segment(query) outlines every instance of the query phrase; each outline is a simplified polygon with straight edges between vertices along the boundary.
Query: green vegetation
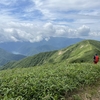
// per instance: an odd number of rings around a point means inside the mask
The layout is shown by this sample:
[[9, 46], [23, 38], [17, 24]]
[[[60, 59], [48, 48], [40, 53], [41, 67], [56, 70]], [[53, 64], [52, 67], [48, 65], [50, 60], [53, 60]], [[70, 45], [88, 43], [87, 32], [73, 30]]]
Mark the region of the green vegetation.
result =
[[[47, 63], [49, 61], [50, 63], [49, 58], [57, 51], [51, 51], [53, 52], [48, 52], [40, 53], [36, 55], [28, 57], [25, 58], [17, 62], [10, 62], [4, 65], [2, 69], [12, 68], [17, 67], [29, 67], [33, 66], [40, 65]], [[52, 60], [51, 59], [51, 61], [52, 61]]]
[[[0, 100], [68, 100], [69, 97], [72, 96], [72, 100], [83, 100], [76, 94], [72, 95], [74, 91], [78, 91], [80, 89], [85, 87], [86, 86], [91, 86], [95, 83], [100, 79], [100, 63], [97, 64], [97, 65], [86, 63], [82, 63], [67, 64], [63, 62], [59, 63], [53, 64], [46, 64], [41, 66], [25, 68], [15, 68], [11, 69], [3, 70], [0, 71]], [[91, 94], [95, 94], [93, 90], [91, 93]], [[89, 97], [88, 95], [87, 97]]]
[[18, 55], [7, 52], [4, 50], [0, 48], [0, 66], [1, 66], [7, 63], [8, 62], [13, 61], [17, 61], [22, 59], [26, 57], [27, 56], [19, 55], [18, 53]]
[[52, 51], [48, 52], [39, 53], [39, 54], [29, 57], [26, 58], [21, 60], [14, 63], [11, 63], [13, 62], [7, 64], [3, 66], [3, 69], [9, 68], [22, 67], [28, 67], [40, 65], [53, 63], [53, 64], [62, 62], [73, 63], [82, 63], [86, 62], [90, 63], [93, 62], [93, 57], [95, 54], [96, 52], [99, 56], [100, 54], [100, 41], [90, 40], [85, 40], [80, 42], [76, 44], [75, 44], [63, 49], [59, 50]]
[[[0, 70], [0, 100], [85, 100], [86, 98], [90, 100], [92, 100], [92, 97], [99, 95], [99, 89], [97, 92], [97, 87], [98, 85], [100, 89], [100, 63], [99, 63], [95, 65], [93, 63], [93, 57], [96, 52], [100, 55], [100, 42], [98, 41], [90, 40], [86, 40], [79, 43], [75, 44], [63, 49], [49, 52], [44, 52], [33, 56], [27, 57], [19, 61], [15, 61], [9, 62], [0, 69], [7, 69], [5, 70]], [[80, 91], [84, 91], [85, 88], [85, 99], [83, 97], [83, 93], [82, 95]], [[7, 55], [9, 55], [8, 52]]]

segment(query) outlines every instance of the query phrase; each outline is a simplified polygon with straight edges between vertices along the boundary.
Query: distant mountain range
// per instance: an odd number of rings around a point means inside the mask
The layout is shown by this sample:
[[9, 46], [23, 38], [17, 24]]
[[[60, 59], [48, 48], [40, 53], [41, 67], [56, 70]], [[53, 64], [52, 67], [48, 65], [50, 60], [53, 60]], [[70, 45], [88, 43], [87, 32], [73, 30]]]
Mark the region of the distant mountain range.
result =
[[27, 57], [19, 61], [15, 62], [10, 62], [7, 64], [3, 66], [3, 69], [9, 68], [22, 67], [31, 67], [40, 65], [44, 64], [48, 64], [52, 63], [51, 64], [63, 62], [66, 62], [66, 64], [69, 63], [81, 63], [86, 62], [93, 63], [93, 56], [97, 53], [99, 56], [100, 54], [100, 41], [90, 40], [84, 40], [82, 41], [77, 43], [69, 46], [65, 48], [58, 50], [48, 52], [44, 52], [37, 54], [33, 56]]
[[32, 43], [28, 42], [12, 42], [0, 43], [0, 48], [1, 48], [9, 52], [16, 54], [21, 54], [27, 56], [31, 56], [39, 53], [42, 52], [50, 51], [57, 50], [64, 48], [68, 46], [76, 43], [82, 41], [82, 39], [78, 38], [71, 38], [57, 37], [51, 37], [48, 41], [44, 40], [43, 40], [39, 42]]
[[0, 48], [0, 66], [1, 66], [11, 61], [17, 61], [26, 57], [26, 56], [21, 55], [17, 54], [19, 55], [15, 54], [13, 54], [6, 51]]

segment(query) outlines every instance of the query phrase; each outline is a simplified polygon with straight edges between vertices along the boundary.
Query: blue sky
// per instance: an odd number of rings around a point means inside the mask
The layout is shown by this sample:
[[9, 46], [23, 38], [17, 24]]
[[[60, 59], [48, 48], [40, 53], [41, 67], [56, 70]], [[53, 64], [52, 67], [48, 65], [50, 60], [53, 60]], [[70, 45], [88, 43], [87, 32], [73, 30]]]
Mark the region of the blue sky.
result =
[[48, 40], [51, 36], [58, 37], [76, 38], [80, 38], [91, 39], [100, 40], [100, 0], [0, 0], [0, 42], [17, 41], [24, 41], [37, 42], [43, 40], [43, 39]]

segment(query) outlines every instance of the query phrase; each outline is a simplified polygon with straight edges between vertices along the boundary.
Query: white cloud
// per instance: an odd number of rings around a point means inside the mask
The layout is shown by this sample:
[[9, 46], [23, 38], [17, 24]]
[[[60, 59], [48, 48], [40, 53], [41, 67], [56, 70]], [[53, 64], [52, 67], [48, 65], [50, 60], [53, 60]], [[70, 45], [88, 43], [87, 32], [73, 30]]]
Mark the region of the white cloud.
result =
[[91, 1], [83, 0], [66, 0], [41, 0], [21, 0], [20, 2], [17, 0], [1, 0], [0, 3], [1, 8], [0, 11], [0, 40], [1, 42], [6, 41], [24, 41], [37, 42], [43, 40], [43, 39], [48, 40], [51, 36], [55, 36], [72, 37], [92, 38], [92, 37], [97, 38], [100, 36], [100, 27], [99, 29], [100, 23], [99, 19], [100, 17], [100, 0], [89, 0]]
[[80, 36], [88, 36], [90, 32], [90, 28], [84, 25], [82, 27], [78, 28], [78, 32]]
[[[0, 30], [0, 40], [1, 42], [5, 41], [3, 42], [8, 41], [25, 41], [36, 42], [40, 41], [44, 39], [46, 40], [49, 39], [49, 38], [54, 36], [55, 37], [73, 37], [71, 38], [78, 37], [85, 37], [83, 38], [93, 36], [89, 27], [84, 25], [76, 29], [69, 28], [68, 26], [60, 25], [55, 25], [51, 23], [47, 23], [39, 26], [34, 25], [36, 24], [24, 23], [13, 23], [15, 22], [11, 23], [13, 22], [9, 23], [9, 24], [7, 23], [4, 25], [8, 27], [3, 28], [3, 26]], [[97, 36], [99, 35], [100, 37], [99, 33], [94, 35]]]

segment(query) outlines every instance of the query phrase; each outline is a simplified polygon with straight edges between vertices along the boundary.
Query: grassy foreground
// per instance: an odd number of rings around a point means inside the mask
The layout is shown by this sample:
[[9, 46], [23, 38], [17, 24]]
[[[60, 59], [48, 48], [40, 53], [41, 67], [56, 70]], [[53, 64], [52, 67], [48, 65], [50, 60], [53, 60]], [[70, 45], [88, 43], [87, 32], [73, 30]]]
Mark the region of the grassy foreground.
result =
[[[4, 70], [0, 71], [0, 100], [67, 100], [68, 97], [75, 91], [83, 87], [88, 85], [88, 86], [94, 83], [100, 79], [100, 64], [97, 64], [97, 65], [85, 63], [81, 64], [77, 63], [78, 64], [72, 64], [58, 63], [60, 64], [50, 65], [46, 65], [37, 67], [23, 68], [19, 68]], [[78, 98], [76, 97], [75, 96], [73, 100], [81, 100]]]

